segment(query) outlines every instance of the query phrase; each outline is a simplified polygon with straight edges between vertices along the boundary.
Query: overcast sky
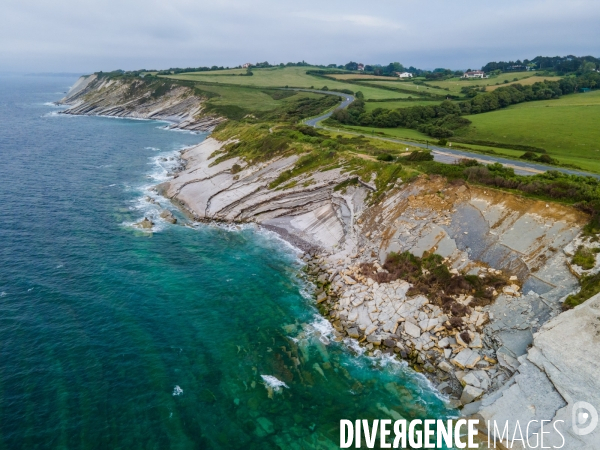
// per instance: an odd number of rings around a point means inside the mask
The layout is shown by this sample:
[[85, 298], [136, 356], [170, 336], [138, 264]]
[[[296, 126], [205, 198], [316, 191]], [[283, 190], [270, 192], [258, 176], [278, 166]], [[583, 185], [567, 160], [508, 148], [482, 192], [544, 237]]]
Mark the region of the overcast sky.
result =
[[572, 54], [600, 56], [600, 0], [343, 0], [159, 0], [2, 0], [0, 16], [0, 71], [53, 72], [90, 72], [103, 70], [225, 65], [233, 66], [246, 62], [268, 61], [274, 63], [305, 60], [316, 64], [345, 63], [351, 60], [368, 64], [397, 62], [422, 68], [446, 67], [453, 69], [479, 68], [488, 61]]

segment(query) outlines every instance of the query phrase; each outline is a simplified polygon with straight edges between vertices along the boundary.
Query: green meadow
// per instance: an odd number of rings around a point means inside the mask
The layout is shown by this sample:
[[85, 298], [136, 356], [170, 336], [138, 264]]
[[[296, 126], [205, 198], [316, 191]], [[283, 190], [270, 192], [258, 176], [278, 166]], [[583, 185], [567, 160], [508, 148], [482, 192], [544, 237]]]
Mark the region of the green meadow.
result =
[[381, 99], [408, 98], [410, 94], [403, 93], [380, 89], [376, 87], [360, 86], [355, 84], [307, 74], [308, 70], [321, 70], [317, 67], [303, 66], [301, 67], [283, 67], [252, 69], [253, 76], [244, 76], [246, 69], [235, 69], [219, 71], [201, 72], [190, 72], [165, 76], [166, 78], [221, 85], [234, 85], [265, 88], [285, 87], [308, 88], [320, 89], [326, 86], [330, 90], [345, 89], [355, 92], [359, 90], [363, 93], [366, 99]]
[[581, 93], [564, 96], [559, 99], [524, 103], [496, 111], [467, 117], [473, 122], [460, 137], [466, 139], [492, 141], [502, 144], [525, 144], [546, 149], [549, 155], [565, 163], [577, 165], [583, 169], [600, 173], [600, 128], [597, 123], [600, 116], [600, 91]]
[[440, 104], [439, 100], [435, 101], [427, 100], [415, 100], [411, 99], [411, 100], [388, 101], [370, 102], [365, 103], [366, 112], [370, 112], [378, 108], [388, 109], [392, 109], [405, 108], [415, 106], [428, 106]]

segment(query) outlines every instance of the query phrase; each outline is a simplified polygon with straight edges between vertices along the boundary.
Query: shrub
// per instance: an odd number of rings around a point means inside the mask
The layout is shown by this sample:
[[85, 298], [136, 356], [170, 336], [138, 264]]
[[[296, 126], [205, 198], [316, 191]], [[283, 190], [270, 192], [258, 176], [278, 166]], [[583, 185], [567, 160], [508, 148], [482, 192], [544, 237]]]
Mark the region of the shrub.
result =
[[414, 151], [409, 154], [403, 158], [407, 160], [408, 161], [433, 161], [434, 158], [432, 153], [427, 151]]
[[581, 304], [587, 300], [600, 292], [600, 273], [590, 276], [585, 276], [580, 279], [581, 288], [579, 292], [576, 294], [569, 295], [563, 304], [563, 309], [571, 309]]
[[572, 263], [581, 267], [582, 269], [587, 270], [594, 268], [596, 260], [595, 256], [595, 252], [591, 249], [584, 247], [580, 245], [576, 251], [572, 259]]
[[377, 156], [377, 160], [381, 161], [390, 162], [394, 160], [394, 158], [392, 155], [385, 153]]

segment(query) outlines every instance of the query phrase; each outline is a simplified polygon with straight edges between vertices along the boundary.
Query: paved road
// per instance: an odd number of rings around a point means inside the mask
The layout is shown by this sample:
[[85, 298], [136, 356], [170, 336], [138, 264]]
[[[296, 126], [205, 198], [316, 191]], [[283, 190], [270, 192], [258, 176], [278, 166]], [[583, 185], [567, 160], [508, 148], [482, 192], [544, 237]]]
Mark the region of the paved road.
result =
[[[554, 170], [569, 174], [588, 176], [600, 179], [600, 175], [582, 171], [522, 161], [499, 157], [492, 156], [444, 147], [392, 138], [386, 138], [378, 136], [370, 136], [368, 137], [412, 146], [431, 149], [435, 160], [440, 162], [451, 163], [463, 158], [475, 159], [485, 164], [493, 163], [497, 162], [514, 169], [516, 174], [527, 175], [532, 175], [550, 170]], [[307, 89], [293, 89], [297, 90], [313, 92], [324, 94], [336, 95], [342, 98], [342, 102], [336, 109], [345, 108], [355, 100], [354, 96], [347, 94], [330, 91], [323, 91]], [[326, 127], [318, 123], [330, 117], [334, 110], [332, 110], [320, 116], [306, 120], [304, 124], [314, 127], [336, 131], [334, 128]], [[358, 135], [365, 135], [366, 133], [353, 132], [343, 129], [343, 133]]]

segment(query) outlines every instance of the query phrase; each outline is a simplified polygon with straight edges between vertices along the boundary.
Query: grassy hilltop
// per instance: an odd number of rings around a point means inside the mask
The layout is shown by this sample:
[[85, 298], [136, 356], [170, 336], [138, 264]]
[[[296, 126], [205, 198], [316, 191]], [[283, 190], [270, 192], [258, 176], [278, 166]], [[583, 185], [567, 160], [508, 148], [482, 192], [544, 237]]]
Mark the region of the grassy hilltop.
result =
[[[355, 176], [335, 189], [344, 190], [349, 183], [372, 183], [375, 189], [368, 201], [375, 204], [397, 185], [422, 176], [442, 176], [454, 183], [471, 183], [535, 198], [575, 205], [590, 214], [591, 220], [584, 230], [589, 237], [597, 240], [600, 232], [600, 179], [552, 171], [532, 176], [516, 175], [514, 170], [498, 164], [484, 165], [468, 159], [452, 165], [435, 162], [432, 154], [413, 146], [382, 140], [385, 136], [398, 137], [410, 141], [438, 141], [432, 134], [452, 132], [447, 139], [457, 147], [490, 154], [547, 161], [559, 165], [569, 164], [600, 173], [600, 132], [595, 123], [600, 107], [600, 91], [580, 93], [575, 75], [555, 76], [551, 74], [538, 75], [534, 72], [503, 74], [484, 79], [461, 80], [452, 75], [441, 80], [418, 77], [408, 80], [307, 66], [263, 68], [150, 73], [116, 73], [99, 75], [120, 78], [137, 90], [149, 90], [153, 98], [165, 94], [178, 85], [190, 88], [190, 93], [203, 99], [203, 115], [229, 118], [214, 130], [213, 136], [220, 140], [232, 140], [221, 152], [217, 160], [239, 157], [251, 164], [290, 154], [300, 155], [295, 167], [283, 173], [268, 187], [280, 190], [292, 188], [296, 175], [338, 168]], [[327, 122], [328, 128], [319, 130], [303, 125], [304, 120], [339, 106], [339, 97], [322, 93], [288, 90], [284, 87], [335, 91], [354, 94], [357, 100], [345, 110], [337, 110]], [[600, 280], [590, 280], [592, 291], [600, 291]]]
[[[530, 86], [542, 82], [556, 82], [564, 78], [551, 74], [540, 74], [530, 71], [503, 73], [484, 79], [464, 79], [452, 77], [441, 80], [426, 80], [420, 76], [410, 80], [341, 70], [326, 71], [321, 68], [308, 66], [253, 68], [249, 76], [246, 69], [235, 69], [180, 73], [161, 76], [172, 80], [192, 82], [209, 96], [212, 110], [237, 119], [253, 111], [261, 112], [276, 111], [283, 105], [301, 98], [320, 98], [319, 94], [299, 93], [283, 98], [273, 95], [274, 89], [283, 87], [325, 89], [346, 92], [361, 92], [364, 99], [364, 110], [368, 113], [378, 110], [391, 111], [418, 106], [435, 106], [446, 100], [457, 104], [473, 97], [515, 85]], [[600, 129], [594, 124], [600, 108], [600, 92], [567, 94], [552, 100], [530, 101], [483, 113], [465, 115], [471, 124], [455, 131], [453, 136], [447, 138], [455, 147], [512, 158], [520, 158], [525, 153], [521, 148], [530, 147], [547, 154], [557, 164], [600, 173]], [[378, 134], [418, 141], [438, 140], [414, 128], [348, 124], [337, 124], [336, 128], [344, 127], [361, 133]], [[331, 107], [330, 103], [323, 101], [323, 106]]]

